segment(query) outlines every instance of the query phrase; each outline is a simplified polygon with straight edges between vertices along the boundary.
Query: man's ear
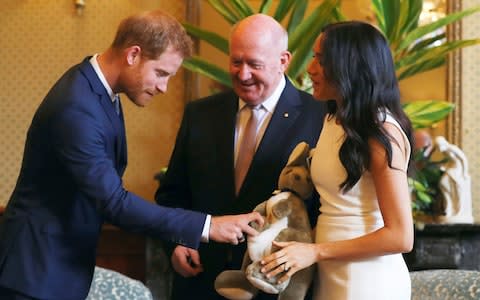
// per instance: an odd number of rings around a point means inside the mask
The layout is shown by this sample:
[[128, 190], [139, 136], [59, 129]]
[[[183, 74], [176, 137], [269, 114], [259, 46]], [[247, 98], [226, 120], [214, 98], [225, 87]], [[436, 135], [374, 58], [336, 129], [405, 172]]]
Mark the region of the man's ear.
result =
[[135, 64], [140, 58], [141, 54], [141, 49], [139, 46], [135, 45], [125, 49], [126, 56], [126, 60], [129, 66], [131, 66]]
[[286, 50], [284, 52], [283, 50], [280, 57], [281, 67], [282, 65], [282, 70], [284, 73], [287, 69], [289, 65], [291, 60], [291, 56], [292, 56], [290, 52]]

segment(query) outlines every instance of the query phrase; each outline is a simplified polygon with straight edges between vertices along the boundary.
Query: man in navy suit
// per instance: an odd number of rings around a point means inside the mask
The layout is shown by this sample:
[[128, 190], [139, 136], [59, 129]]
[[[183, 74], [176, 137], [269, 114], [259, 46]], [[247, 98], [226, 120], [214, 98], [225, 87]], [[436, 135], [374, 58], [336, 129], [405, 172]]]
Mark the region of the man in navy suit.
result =
[[[160, 204], [175, 207], [181, 207], [212, 214], [228, 214], [245, 213], [253, 210], [257, 204], [266, 200], [277, 187], [277, 179], [292, 150], [299, 142], [305, 141], [314, 148], [320, 133], [325, 112], [323, 104], [315, 101], [310, 95], [295, 88], [284, 74], [292, 55], [287, 51], [288, 35], [281, 25], [269, 16], [258, 14], [242, 20], [233, 28], [230, 39], [230, 68], [233, 90], [192, 102], [187, 105], [167, 172], [156, 193], [156, 201]], [[193, 292], [197, 299], [222, 299], [214, 290], [214, 279], [224, 269], [240, 269], [246, 243], [233, 247], [223, 244], [209, 243], [196, 250], [181, 246], [165, 245], [173, 267], [177, 273], [174, 278], [172, 296], [173, 300], [190, 299]], [[236, 192], [234, 171], [242, 142], [248, 117], [245, 113], [248, 105], [254, 105], [261, 111], [256, 136], [256, 151], [242, 185]], [[262, 293], [256, 299], [277, 298]], [[314, 202], [318, 205], [318, 194]]]
[[132, 102], [139, 106], [147, 105], [153, 96], [166, 91], [169, 78], [176, 73], [186, 55], [190, 54], [191, 42], [180, 24], [172, 17], [159, 11], [155, 11], [132, 16], [121, 22], [112, 45], [104, 53], [90, 57], [67, 71], [51, 89], [36, 112], [28, 132], [23, 161], [18, 181], [8, 204], [0, 231], [0, 299], [86, 299], [94, 270], [97, 242], [102, 225], [106, 221], [127, 230], [146, 234], [191, 248], [198, 248], [201, 241], [229, 242], [237, 245], [244, 234], [257, 234], [248, 224], [252, 221], [263, 222], [259, 214], [213, 217], [204, 213], [162, 207], [142, 199], [123, 188], [121, 178], [127, 164], [127, 151], [123, 116], [117, 93], [124, 92]]

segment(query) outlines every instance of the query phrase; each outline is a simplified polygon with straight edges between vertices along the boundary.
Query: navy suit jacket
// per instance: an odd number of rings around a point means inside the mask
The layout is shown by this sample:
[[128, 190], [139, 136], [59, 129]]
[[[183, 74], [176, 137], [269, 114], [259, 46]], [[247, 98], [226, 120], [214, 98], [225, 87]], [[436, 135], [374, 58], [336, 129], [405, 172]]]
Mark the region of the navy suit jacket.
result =
[[[165, 177], [156, 193], [156, 201], [160, 204], [175, 207], [181, 207], [216, 215], [234, 214], [250, 212], [261, 202], [269, 198], [277, 186], [278, 176], [285, 165], [292, 150], [301, 141], [307, 142], [311, 147], [315, 147], [322, 127], [325, 113], [325, 106], [322, 102], [316, 101], [308, 94], [295, 88], [287, 78], [286, 87], [282, 93], [271, 119], [257, 150], [238, 196], [235, 195], [234, 178], [234, 142], [236, 119], [238, 108], [238, 96], [232, 91], [215, 95], [189, 103], [186, 108], [173, 153]], [[176, 278], [173, 293], [178, 294], [194, 291], [201, 299], [212, 299], [216, 297], [213, 287], [214, 279], [227, 265], [236, 269], [240, 268], [246, 243], [236, 246], [214, 243], [200, 245], [199, 251], [204, 270], [199, 276], [190, 279]], [[311, 210], [318, 210], [318, 195], [312, 202], [317, 206]], [[167, 252], [170, 256], [172, 248], [167, 245]], [[183, 299], [188, 299], [187, 293]]]
[[28, 130], [23, 161], [18, 180], [7, 207], [3, 223], [0, 227], [0, 285], [34, 297], [45, 299], [85, 299], [91, 283], [95, 262], [97, 242], [102, 224], [106, 221], [129, 231], [142, 233], [194, 248], [198, 248], [206, 215], [201, 213], [162, 207], [142, 199], [123, 188], [121, 178], [127, 164], [127, 151], [123, 115], [118, 116], [109, 96], [87, 58], [83, 62], [67, 71], [52, 88], [39, 107]]

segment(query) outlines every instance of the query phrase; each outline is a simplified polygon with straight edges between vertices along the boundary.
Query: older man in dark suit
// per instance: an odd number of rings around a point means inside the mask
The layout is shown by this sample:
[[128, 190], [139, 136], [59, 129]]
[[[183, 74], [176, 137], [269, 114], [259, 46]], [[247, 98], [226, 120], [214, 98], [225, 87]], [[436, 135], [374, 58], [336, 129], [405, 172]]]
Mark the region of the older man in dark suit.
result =
[[[212, 214], [230, 214], [251, 212], [255, 206], [267, 199], [276, 188], [278, 177], [287, 160], [290, 153], [299, 142], [305, 141], [314, 148], [320, 133], [325, 112], [323, 104], [314, 100], [310, 95], [295, 88], [284, 74], [292, 55], [287, 51], [288, 39], [286, 31], [271, 17], [259, 14], [244, 19], [233, 28], [230, 41], [230, 71], [234, 90], [191, 102], [187, 105], [175, 147], [165, 178], [156, 194], [157, 202], [164, 205], [186, 208]], [[173, 285], [173, 299], [191, 299], [192, 292], [196, 299], [221, 299], [214, 289], [214, 279], [223, 269], [240, 269], [246, 243], [234, 247], [213, 243], [200, 246], [198, 251], [181, 246], [167, 247], [174, 269], [178, 272]], [[249, 144], [250, 121], [255, 114], [256, 120], [253, 132], [254, 139], [253, 146], [255, 152], [245, 168], [245, 153], [249, 151], [245, 144]], [[266, 295], [259, 295], [258, 299], [274, 298]], [[314, 201], [318, 204], [318, 196]]]
[[121, 178], [127, 164], [127, 151], [123, 116], [117, 93], [123, 92], [138, 106], [145, 106], [155, 94], [166, 92], [168, 79], [176, 73], [186, 55], [190, 54], [191, 42], [180, 24], [172, 17], [157, 10], [129, 17], [120, 24], [113, 45], [103, 53], [86, 59], [66, 72], [52, 88], [36, 112], [28, 132], [23, 162], [19, 178], [6, 210], [3, 223], [0, 227], [0, 299], [85, 299], [90, 286], [94, 269], [97, 242], [102, 223], [106, 221], [130, 231], [143, 233], [196, 249], [202, 239], [237, 244], [242, 235], [257, 233], [247, 223], [255, 220], [261, 222], [261, 216], [253, 214], [237, 216], [212, 217], [204, 213], [162, 207], [144, 200], [123, 188]]

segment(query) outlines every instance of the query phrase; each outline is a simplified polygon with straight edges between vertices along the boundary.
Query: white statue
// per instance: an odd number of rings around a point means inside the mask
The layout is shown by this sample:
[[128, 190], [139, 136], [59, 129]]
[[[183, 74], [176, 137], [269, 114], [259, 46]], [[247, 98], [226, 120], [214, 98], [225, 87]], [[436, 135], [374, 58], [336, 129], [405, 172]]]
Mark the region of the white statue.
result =
[[468, 164], [466, 156], [460, 148], [455, 145], [448, 143], [444, 137], [439, 136], [435, 138], [435, 142], [437, 149], [449, 159], [442, 168], [444, 172], [440, 180], [439, 185], [440, 190], [443, 197], [445, 210], [445, 215], [439, 217], [439, 222], [444, 223], [473, 223], [471, 188], [471, 179], [468, 170]]

